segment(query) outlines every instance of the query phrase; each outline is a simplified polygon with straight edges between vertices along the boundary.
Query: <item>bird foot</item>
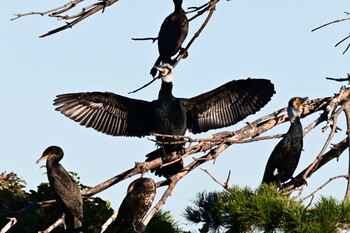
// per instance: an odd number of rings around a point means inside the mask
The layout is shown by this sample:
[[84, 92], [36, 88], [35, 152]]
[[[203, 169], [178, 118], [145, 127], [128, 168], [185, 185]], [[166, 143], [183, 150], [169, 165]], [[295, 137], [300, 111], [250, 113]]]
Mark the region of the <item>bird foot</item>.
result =
[[302, 177], [300, 178], [293, 177], [292, 180], [294, 182], [295, 182], [297, 187], [299, 187], [303, 185], [308, 185], [307, 181]]

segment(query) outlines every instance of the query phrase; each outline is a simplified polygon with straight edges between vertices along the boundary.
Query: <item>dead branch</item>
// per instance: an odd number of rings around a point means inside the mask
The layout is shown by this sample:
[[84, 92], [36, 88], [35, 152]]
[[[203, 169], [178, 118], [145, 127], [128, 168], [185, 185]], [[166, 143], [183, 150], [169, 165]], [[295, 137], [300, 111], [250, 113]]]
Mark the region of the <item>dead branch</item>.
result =
[[[350, 144], [349, 134], [350, 130], [350, 104], [348, 101], [345, 105], [344, 112], [346, 117], [347, 127], [347, 135], [348, 147]], [[348, 179], [347, 182], [347, 186], [344, 199], [349, 199], [350, 195], [350, 179]], [[350, 173], [350, 149], [349, 151], [349, 159], [348, 172], [348, 176]]]
[[144, 38], [130, 38], [135, 41], [152, 40], [152, 44], [153, 43], [158, 40], [158, 37], [148, 37]]
[[10, 216], [10, 221], [1, 231], [1, 233], [8, 231], [11, 227], [12, 227], [21, 219], [30, 212], [36, 209], [41, 208], [45, 208], [53, 205], [54, 203], [55, 205], [55, 200], [48, 200], [50, 201], [36, 202], [30, 202], [28, 206], [19, 210], [3, 213], [0, 214], [0, 216]]
[[[342, 43], [343, 42], [350, 38], [350, 34], [349, 36], [347, 36], [338, 42], [335, 46], [336, 47]], [[350, 47], [350, 43], [349, 43], [346, 48], [343, 52], [343, 54], [345, 54], [349, 48]]]
[[18, 19], [24, 16], [35, 15], [39, 15], [43, 16], [52, 13], [52, 15], [57, 15], [65, 12], [71, 9], [77, 5], [84, 0], [74, 0], [64, 5], [44, 12], [32, 12], [20, 14], [14, 14], [15, 17], [10, 20], [12, 21]]
[[116, 211], [112, 214], [110, 218], [108, 218], [108, 219], [97, 232], [98, 233], [103, 233], [110, 225], [111, 224], [115, 221], [118, 215], [118, 210]]
[[210, 174], [208, 170], [204, 169], [201, 168], [202, 172], [203, 171], [211, 177], [212, 179], [226, 190], [228, 190], [229, 186], [230, 185], [228, 185], [231, 173], [231, 171], [229, 171], [228, 176], [225, 182], [226, 183], [222, 183], [216, 179], [213, 175]]
[[321, 159], [322, 161], [322, 157], [329, 145], [332, 139], [337, 128], [337, 119], [340, 113], [344, 110], [346, 103], [345, 103], [333, 114], [331, 118], [333, 119], [332, 122], [333, 122], [332, 129], [321, 151], [315, 160], [305, 173], [303, 177], [304, 180], [306, 180], [306, 176], [307, 178], [309, 174], [320, 161]]
[[[312, 29], [312, 33], [313, 32], [326, 26], [337, 23], [345, 21], [350, 20], [350, 18], [345, 18], [341, 19], [335, 20], [331, 22], [329, 22], [320, 26], [316, 28]], [[345, 41], [350, 38], [350, 34], [349, 36], [347, 36], [338, 42], [335, 46], [336, 47]], [[345, 54], [350, 47], [350, 43], [349, 43], [345, 50], [344, 49], [343, 54]], [[347, 15], [347, 12], [343, 12], [346, 13]]]
[[82, 195], [85, 196], [91, 196], [100, 192], [110, 187], [123, 180], [131, 177], [138, 174], [143, 174], [150, 170], [162, 165], [162, 161], [161, 157], [156, 159], [149, 162], [141, 162], [143, 163], [136, 162], [134, 168], [128, 170], [119, 174], [96, 186], [82, 191]]
[[[314, 196], [314, 195], [328, 184], [334, 180], [337, 179], [341, 178], [345, 178], [345, 179], [349, 180], [349, 175], [340, 175], [338, 176], [332, 177], [318, 188], [310, 194], [302, 199], [303, 201], [311, 197], [312, 197], [313, 200]], [[311, 204], [310, 202], [309, 206]]]
[[0, 233], [4, 233], [8, 231], [13, 226], [17, 223], [17, 219], [12, 217], [13, 218], [9, 218], [8, 217], [9, 221], [1, 230]]
[[52, 231], [58, 227], [62, 225], [64, 226], [64, 229], [66, 229], [65, 220], [65, 213], [63, 213], [61, 218], [57, 219], [57, 221], [55, 222], [45, 230], [44, 231], [40, 231], [37, 233], [48, 233]]
[[100, 1], [88, 6], [83, 7], [81, 11], [77, 14], [73, 15], [62, 15], [62, 13], [69, 11], [80, 3], [85, 0], [74, 0], [64, 5], [47, 11], [41, 12], [32, 12], [20, 14], [15, 14], [15, 16], [12, 20], [20, 18], [24, 16], [35, 15], [39, 15], [43, 16], [46, 15], [56, 18], [60, 20], [76, 19], [70, 22], [66, 22], [66, 25], [59, 27], [48, 32], [39, 37], [42, 38], [70, 28], [92, 15], [102, 10], [102, 14], [104, 12], [105, 8], [110, 6], [119, 1], [120, 0], [106, 0]]
[[347, 78], [338, 78], [326, 77], [327, 80], [338, 81], [336, 82], [350, 81], [350, 73], [347, 73]]
[[350, 18], [342, 18], [344, 19], [340, 19], [329, 22], [322, 25], [311, 30], [311, 32], [313, 32], [329, 25], [345, 21], [350, 20]]

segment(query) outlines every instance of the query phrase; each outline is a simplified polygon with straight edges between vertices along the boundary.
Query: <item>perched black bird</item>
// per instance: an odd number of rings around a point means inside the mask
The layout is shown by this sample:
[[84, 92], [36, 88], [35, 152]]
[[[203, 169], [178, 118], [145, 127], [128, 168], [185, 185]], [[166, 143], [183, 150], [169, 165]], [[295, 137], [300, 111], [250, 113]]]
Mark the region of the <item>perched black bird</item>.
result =
[[65, 217], [66, 221], [65, 221], [68, 232], [77, 232], [72, 229], [75, 229], [80, 232], [82, 226], [83, 216], [83, 204], [81, 195], [80, 190], [77, 184], [59, 162], [63, 157], [63, 151], [60, 147], [54, 146], [49, 146], [43, 153], [42, 157], [35, 162], [38, 163], [43, 159], [47, 159], [46, 166], [47, 170], [47, 174], [50, 186], [55, 196], [56, 202], [61, 209], [66, 215]]
[[[154, 66], [158, 66], [162, 63], [166, 63], [173, 64], [172, 56], [178, 53], [181, 49], [182, 44], [186, 37], [188, 33], [189, 23], [185, 12], [182, 8], [182, 0], [173, 0], [175, 7], [174, 12], [167, 16], [161, 26], [158, 36], [158, 44], [159, 56], [154, 65]], [[153, 77], [157, 74], [157, 69], [153, 67], [150, 73]]]
[[287, 110], [289, 119], [291, 123], [288, 132], [284, 135], [283, 139], [279, 142], [272, 152], [267, 162], [262, 182], [268, 184], [274, 182], [280, 185], [286, 181], [293, 178], [293, 174], [298, 164], [302, 150], [303, 146], [303, 129], [302, 125], [300, 121], [300, 116], [302, 112], [302, 107], [308, 98], [294, 97], [289, 101]]
[[[269, 102], [274, 92], [274, 86], [269, 80], [259, 79], [233, 80], [213, 90], [189, 99], [183, 98], [177, 98], [172, 95], [173, 79], [172, 66], [168, 64], [163, 64], [159, 69], [162, 81], [161, 88], [159, 92], [158, 99], [151, 102], [133, 99], [107, 92], [94, 92], [66, 94], [58, 95], [53, 104], [59, 107], [55, 108], [68, 117], [87, 127], [91, 127], [103, 133], [115, 136], [136, 136], [140, 137], [151, 134], [153, 132], [161, 134], [176, 135], [184, 135], [187, 129], [193, 133], [197, 133], [232, 125], [240, 121], [249, 115], [253, 114], [258, 111]], [[178, 151], [183, 145], [165, 145], [161, 144], [162, 147], [147, 156], [152, 158], [161, 156], [171, 153], [171, 151]], [[157, 141], [162, 142], [174, 141], [168, 138], [156, 137]], [[159, 175], [163, 175], [167, 176], [174, 173], [172, 170], [169, 174], [164, 174], [160, 171]], [[173, 166], [182, 168], [181, 163]]]
[[150, 178], [139, 178], [134, 181], [129, 185], [126, 196], [123, 200], [119, 208], [117, 217], [116, 221], [117, 229], [116, 233], [135, 233], [144, 232], [145, 227], [142, 222], [144, 217], [151, 206], [153, 201], [156, 194], [156, 186], [154, 181]]

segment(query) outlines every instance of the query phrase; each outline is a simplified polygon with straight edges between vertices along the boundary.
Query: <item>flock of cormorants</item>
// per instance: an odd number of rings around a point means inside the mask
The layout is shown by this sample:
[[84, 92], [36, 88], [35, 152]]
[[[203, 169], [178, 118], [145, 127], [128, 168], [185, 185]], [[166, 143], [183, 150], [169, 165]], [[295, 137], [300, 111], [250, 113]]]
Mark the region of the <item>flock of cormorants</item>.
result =
[[[248, 78], [244, 80], [234, 80], [210, 91], [191, 98], [177, 98], [172, 95], [174, 61], [171, 57], [184, 52], [181, 47], [187, 35], [189, 24], [185, 13], [181, 6], [183, 0], [174, 0], [175, 11], [165, 19], [160, 29], [158, 41], [159, 56], [150, 74], [154, 77], [159, 71], [159, 77], [162, 81], [158, 99], [150, 102], [142, 100], [134, 99], [108, 92], [90, 92], [74, 93], [58, 95], [54, 102], [56, 110], [80, 124], [106, 134], [116, 136], [142, 137], [153, 133], [169, 135], [184, 135], [187, 130], [195, 134], [232, 125], [257, 112], [267, 104], [275, 93], [274, 86], [269, 80]], [[295, 97], [290, 100], [287, 109], [288, 115], [291, 125], [288, 131], [272, 152], [266, 166], [262, 183], [275, 183], [279, 185], [292, 178], [301, 154], [303, 143], [303, 130], [300, 120], [303, 104], [305, 104], [306, 98]], [[56, 202], [66, 216], [67, 232], [82, 232], [83, 208], [81, 193], [76, 183], [59, 163], [63, 156], [63, 150], [56, 146], [51, 146], [45, 150], [42, 156], [37, 162], [43, 159], [47, 159], [46, 165], [48, 180], [56, 198]], [[149, 178], [139, 178], [130, 184], [127, 194], [120, 207], [118, 216], [116, 221], [118, 228], [116, 232], [143, 232], [142, 220], [150, 207], [156, 192], [155, 182]], [[184, 143], [174, 138], [157, 136], [158, 149], [146, 155], [148, 161], [161, 157], [164, 163], [171, 162], [172, 155], [176, 153], [179, 157], [183, 154]], [[181, 160], [171, 165], [155, 169], [154, 174], [168, 178], [183, 169], [183, 161]]]

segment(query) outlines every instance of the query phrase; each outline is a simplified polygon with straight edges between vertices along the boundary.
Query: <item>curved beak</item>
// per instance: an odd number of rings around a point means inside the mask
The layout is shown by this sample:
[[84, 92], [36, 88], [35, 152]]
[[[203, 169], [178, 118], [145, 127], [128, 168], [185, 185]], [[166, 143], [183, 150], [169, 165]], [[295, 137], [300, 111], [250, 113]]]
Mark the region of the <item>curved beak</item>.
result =
[[164, 75], [166, 71], [166, 69], [160, 66], [154, 66], [154, 68], [158, 70], [160, 73], [158, 77], [156, 78], [160, 78], [163, 74]]
[[47, 154], [45, 155], [44, 155], [36, 161], [36, 165], [37, 164], [41, 161], [46, 159], [51, 155]]
[[299, 108], [305, 105], [307, 100], [308, 100], [308, 97], [304, 97], [302, 98], [298, 98], [296, 103], [298, 107]]

